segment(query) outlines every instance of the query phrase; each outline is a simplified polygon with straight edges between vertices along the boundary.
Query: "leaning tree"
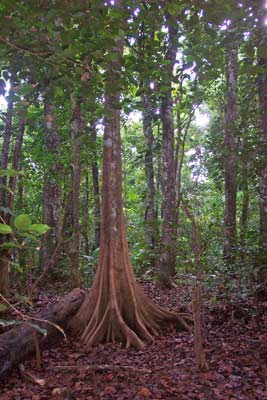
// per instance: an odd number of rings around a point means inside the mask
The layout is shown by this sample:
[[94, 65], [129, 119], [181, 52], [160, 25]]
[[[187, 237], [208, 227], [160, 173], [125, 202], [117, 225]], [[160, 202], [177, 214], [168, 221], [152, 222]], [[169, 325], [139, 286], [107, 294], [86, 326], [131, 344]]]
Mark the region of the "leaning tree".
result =
[[78, 312], [72, 320], [71, 327], [76, 333], [81, 333], [85, 343], [89, 345], [102, 342], [112, 342], [116, 341], [125, 343], [127, 347], [132, 346], [140, 349], [144, 347], [144, 341], [153, 341], [153, 336], [157, 334], [161, 325], [165, 323], [176, 323], [181, 329], [188, 329], [190, 318], [186, 315], [178, 314], [163, 309], [152, 302], [144, 293], [142, 289], [136, 282], [130, 260], [122, 206], [122, 193], [121, 189], [122, 179], [121, 154], [120, 123], [120, 92], [124, 39], [120, 38], [112, 49], [112, 55], [106, 71], [105, 90], [105, 112], [103, 156], [103, 174], [101, 212], [101, 228], [100, 253], [96, 275], [93, 285], [87, 297]]

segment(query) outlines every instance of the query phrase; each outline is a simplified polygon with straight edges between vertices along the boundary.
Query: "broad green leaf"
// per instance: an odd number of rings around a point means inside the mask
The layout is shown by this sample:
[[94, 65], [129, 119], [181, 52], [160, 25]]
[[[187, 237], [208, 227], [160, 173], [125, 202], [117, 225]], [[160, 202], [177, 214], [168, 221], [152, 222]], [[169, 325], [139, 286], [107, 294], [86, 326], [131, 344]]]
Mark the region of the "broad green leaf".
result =
[[14, 221], [14, 225], [17, 229], [22, 230], [29, 230], [29, 228], [31, 224], [31, 219], [29, 215], [27, 214], [22, 214], [18, 216], [17, 216]]
[[30, 225], [28, 229], [32, 232], [38, 234], [40, 234], [41, 235], [46, 233], [50, 228], [48, 225], [44, 224], [33, 224], [31, 225]]
[[10, 226], [6, 224], [0, 223], [0, 234], [7, 234], [12, 233], [12, 230]]

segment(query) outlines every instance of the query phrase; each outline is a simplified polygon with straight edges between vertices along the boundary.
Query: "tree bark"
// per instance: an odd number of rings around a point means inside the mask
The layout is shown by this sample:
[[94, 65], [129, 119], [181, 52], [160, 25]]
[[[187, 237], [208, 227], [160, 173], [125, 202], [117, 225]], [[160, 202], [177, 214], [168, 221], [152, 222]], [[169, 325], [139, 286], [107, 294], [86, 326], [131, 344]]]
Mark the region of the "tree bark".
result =
[[[85, 293], [79, 289], [75, 289], [70, 293], [64, 296], [61, 301], [52, 306], [48, 311], [39, 314], [32, 319], [27, 319], [27, 321], [21, 324], [1, 335], [0, 336], [0, 378], [4, 377], [11, 369], [33, 354], [35, 350], [35, 334], [37, 334], [38, 341], [40, 346], [43, 347], [49, 343], [63, 338], [62, 333], [54, 326], [44, 321], [48, 321], [57, 325], [65, 331], [71, 318], [77, 311], [83, 302]], [[47, 331], [47, 336], [45, 336], [28, 324], [34, 324]]]
[[[22, 118], [21, 118], [19, 122], [18, 133], [16, 139], [13, 155], [13, 157], [12, 168], [17, 171], [20, 169], [21, 151], [23, 142], [24, 132], [25, 132], [26, 118], [24, 117]], [[8, 200], [7, 204], [9, 209], [13, 212], [15, 193], [17, 178], [17, 176], [11, 176], [9, 182], [9, 187]], [[7, 223], [10, 224], [12, 219], [10, 213], [7, 219]]]
[[237, 185], [238, 140], [236, 125], [237, 111], [237, 90], [238, 68], [238, 52], [237, 47], [233, 49], [227, 50], [226, 59], [226, 93], [225, 116], [224, 143], [225, 152], [224, 165], [224, 173], [225, 179], [224, 183], [225, 189], [224, 229], [223, 257], [225, 262], [228, 264], [233, 264], [235, 260], [236, 234], [236, 207]]
[[162, 223], [161, 244], [160, 255], [159, 280], [163, 285], [170, 286], [172, 282], [172, 277], [175, 273], [176, 255], [177, 231], [176, 185], [176, 177], [174, 153], [174, 121], [173, 114], [172, 85], [173, 68], [175, 61], [177, 49], [177, 45], [175, 41], [176, 37], [176, 30], [174, 27], [173, 17], [166, 13], [166, 22], [169, 33], [168, 48], [165, 59], [169, 62], [163, 70], [163, 78], [165, 90], [162, 96], [161, 107], [161, 115], [163, 132], [162, 155], [162, 167], [163, 171], [162, 182]]
[[241, 188], [243, 193], [242, 206], [240, 222], [240, 229], [241, 243], [245, 237], [248, 222], [249, 202], [249, 179], [248, 175], [249, 169], [247, 155], [248, 150], [247, 147], [247, 139], [244, 139], [242, 145], [244, 153], [244, 154], [242, 162], [242, 177]]
[[179, 222], [179, 214], [180, 206], [182, 191], [182, 172], [184, 161], [185, 152], [185, 148], [187, 137], [192, 120], [193, 116], [193, 112], [192, 111], [188, 117], [188, 119], [185, 123], [184, 130], [183, 128], [181, 120], [180, 112], [178, 110], [177, 115], [177, 130], [178, 132], [176, 145], [175, 150], [175, 162], [176, 184], [177, 206], [177, 227]]
[[89, 190], [90, 192], [89, 185], [89, 178], [88, 173], [86, 173], [85, 182], [84, 204], [83, 210], [84, 209], [83, 213], [84, 215], [84, 219], [82, 227], [82, 234], [84, 238], [84, 251], [87, 256], [89, 255], [90, 251], [89, 237], [88, 228], [89, 206]]
[[69, 253], [69, 250], [71, 245], [71, 241], [73, 229], [73, 195], [72, 188], [69, 193], [66, 196], [66, 198], [64, 206], [64, 214], [62, 226], [62, 236], [61, 253], [61, 257], [67, 257]]
[[73, 161], [72, 165], [73, 169], [72, 188], [73, 227], [71, 245], [69, 250], [69, 254], [71, 265], [71, 269], [72, 287], [79, 287], [80, 285], [79, 260], [80, 240], [80, 223], [79, 221], [80, 217], [79, 213], [80, 193], [80, 176], [79, 153], [79, 149], [78, 136], [81, 130], [81, 116], [80, 105], [75, 99], [74, 95], [71, 95], [71, 113], [72, 111], [71, 129], [73, 152]]
[[82, 338], [87, 345], [103, 342], [120, 342], [125, 343], [127, 347], [132, 346], [140, 349], [144, 347], [144, 341], [151, 341], [157, 333], [161, 323], [166, 322], [178, 323], [183, 329], [188, 327], [184, 318], [178, 315], [162, 309], [153, 304], [145, 295], [135, 280], [130, 260], [122, 206], [122, 174], [120, 128], [120, 103], [121, 65], [124, 41], [121, 37], [113, 49], [113, 57], [109, 64], [106, 75], [105, 100], [105, 120], [103, 154], [103, 183], [102, 188], [100, 253], [96, 275], [91, 291], [77, 314], [73, 319], [71, 325], [75, 332], [82, 333]]
[[[5, 171], [8, 167], [8, 162], [9, 150], [12, 133], [12, 129], [13, 107], [13, 100], [12, 95], [13, 97], [12, 86], [10, 89], [9, 95], [7, 99], [7, 104], [6, 123], [5, 128], [3, 134], [3, 142], [1, 154], [1, 159], [0, 168]], [[7, 197], [6, 184], [7, 180], [6, 176], [2, 176], [1, 178], [0, 176], [0, 205], [5, 207], [7, 203], [6, 202]]]
[[[143, 97], [143, 131], [145, 139], [146, 150], [145, 155], [145, 168], [147, 185], [146, 202], [145, 222], [146, 224], [146, 233], [147, 243], [151, 250], [154, 254], [156, 243], [156, 231], [157, 223], [156, 219], [155, 202], [155, 188], [154, 175], [153, 152], [153, 143], [154, 141], [152, 125], [153, 115], [153, 109], [152, 109], [150, 96], [152, 91], [148, 88], [146, 93]], [[155, 257], [150, 257], [150, 265], [153, 267], [155, 264]]]
[[94, 249], [99, 248], [100, 244], [100, 239], [101, 209], [100, 200], [99, 177], [99, 173], [97, 157], [98, 156], [97, 147], [97, 135], [95, 123], [94, 122], [92, 126], [91, 137], [93, 144], [92, 170], [93, 185], [94, 199], [94, 234], [95, 238], [94, 242]]
[[[8, 168], [8, 164], [9, 150], [12, 133], [13, 104], [13, 100], [12, 98], [13, 92], [11, 87], [7, 101], [8, 101], [6, 117], [6, 122], [5, 129], [3, 135], [3, 142], [1, 155], [0, 166], [1, 170], [5, 170]], [[1, 249], [0, 252], [0, 291], [4, 296], [8, 297], [10, 292], [9, 271], [9, 251]], [[8, 177], [4, 176], [0, 178], [0, 206], [7, 207], [7, 178]], [[6, 242], [7, 236], [5, 235], [0, 235], [0, 244]], [[0, 215], [5, 218], [5, 214], [0, 211]]]
[[[259, 109], [259, 129], [260, 127], [259, 136], [260, 142], [259, 151], [259, 155], [260, 163], [259, 167], [260, 187], [260, 200], [259, 204], [260, 216], [260, 231], [261, 265], [267, 271], [267, 160], [266, 156], [267, 152], [267, 58], [259, 57], [258, 61], [258, 65], [262, 68], [262, 72], [258, 76], [258, 87]], [[267, 276], [267, 272], [265, 272], [265, 277]]]
[[61, 188], [58, 182], [60, 167], [59, 159], [60, 157], [60, 139], [57, 127], [54, 108], [51, 99], [51, 91], [48, 86], [44, 96], [45, 137], [45, 145], [47, 153], [51, 158], [51, 166], [47, 172], [45, 177], [43, 191], [43, 223], [49, 225], [51, 229], [46, 234], [42, 236], [40, 255], [40, 265], [43, 270], [50, 261], [50, 268], [54, 270], [56, 263], [56, 256], [53, 261], [51, 258], [55, 248], [59, 246], [61, 239], [62, 224], [61, 221], [61, 210], [62, 206], [61, 199]]

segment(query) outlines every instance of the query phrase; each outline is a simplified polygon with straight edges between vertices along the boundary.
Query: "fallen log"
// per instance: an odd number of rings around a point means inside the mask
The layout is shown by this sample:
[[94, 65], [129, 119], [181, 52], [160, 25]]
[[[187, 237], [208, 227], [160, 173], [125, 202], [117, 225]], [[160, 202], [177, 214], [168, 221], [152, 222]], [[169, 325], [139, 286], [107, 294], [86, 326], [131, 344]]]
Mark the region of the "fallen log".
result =
[[[38, 346], [43, 347], [47, 344], [51, 344], [64, 337], [62, 333], [67, 327], [70, 320], [80, 307], [85, 297], [85, 292], [79, 289], [75, 289], [66, 295], [57, 303], [53, 305], [46, 311], [39, 314], [4, 333], [0, 335], [0, 378], [4, 377], [12, 368], [27, 358], [36, 351], [36, 337], [38, 340]], [[46, 330], [46, 337], [30, 324], [38, 325], [41, 329]]]

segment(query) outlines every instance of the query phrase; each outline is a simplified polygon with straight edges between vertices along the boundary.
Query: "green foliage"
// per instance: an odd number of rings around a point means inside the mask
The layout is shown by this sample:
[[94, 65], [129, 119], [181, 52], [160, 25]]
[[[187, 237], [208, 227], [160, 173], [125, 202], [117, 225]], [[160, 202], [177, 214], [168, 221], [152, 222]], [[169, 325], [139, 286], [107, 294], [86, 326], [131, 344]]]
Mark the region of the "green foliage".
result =
[[22, 231], [27, 230], [29, 230], [29, 228], [31, 224], [31, 217], [29, 215], [25, 214], [22, 214], [18, 216], [14, 219], [14, 225], [17, 229]]
[[12, 230], [10, 226], [6, 224], [0, 223], [0, 234], [7, 234], [12, 233]]
[[42, 235], [46, 233], [50, 228], [48, 225], [44, 224], [32, 224], [32, 222], [31, 217], [27, 214], [21, 214], [14, 219], [14, 224], [15, 228], [24, 233], [28, 232], [29, 233], [35, 235]]
[[[157, 260], [159, 241], [153, 250], [148, 246], [146, 238], [145, 211], [146, 207], [145, 144], [142, 122], [143, 96], [149, 92], [154, 141], [153, 146], [154, 179], [156, 188], [155, 199], [158, 218], [155, 222], [155, 231], [160, 232], [162, 199], [161, 186], [161, 144], [162, 128], [160, 111], [162, 97], [168, 88], [165, 74], [169, 64], [166, 53], [169, 36], [166, 27], [166, 13], [170, 14], [178, 48], [172, 80], [172, 89], [175, 123], [175, 143], [178, 147], [178, 162], [184, 157], [182, 169], [181, 190], [194, 211], [202, 236], [202, 262], [206, 273], [215, 275], [233, 273], [222, 261], [224, 176], [224, 158], [225, 50], [239, 41], [238, 121], [236, 126], [240, 135], [237, 216], [238, 250], [237, 264], [231, 269], [238, 269], [244, 276], [250, 274], [258, 252], [259, 233], [258, 206], [259, 179], [256, 173], [264, 157], [256, 153], [261, 144], [258, 139], [257, 76], [265, 72], [265, 67], [257, 64], [257, 57], [266, 57], [265, 40], [255, 18], [257, 10], [251, 10], [248, 2], [239, 3], [233, 0], [164, 2], [159, 8], [159, 2], [129, 2], [123, 11], [111, 4], [92, 0], [81, 7], [81, 2], [69, 2], [66, 8], [62, 2], [53, 2], [53, 6], [37, 2], [18, 2], [2, 1], [0, 5], [1, 31], [1, 66], [0, 94], [5, 94], [7, 79], [13, 83], [14, 93], [10, 95], [14, 102], [13, 128], [14, 136], [13, 150], [20, 120], [27, 108], [27, 121], [21, 165], [23, 172], [12, 169], [0, 170], [0, 178], [16, 177], [20, 178], [21, 197], [16, 194], [14, 208], [14, 227], [0, 223], [0, 235], [15, 234], [16, 240], [1, 244], [2, 249], [22, 250], [30, 246], [50, 229], [46, 224], [31, 223], [42, 219], [43, 184], [48, 170], [51, 178], [61, 185], [63, 202], [71, 189], [72, 169], [72, 147], [70, 129], [70, 92], [76, 95], [80, 102], [84, 125], [79, 133], [81, 177], [80, 218], [82, 229], [88, 237], [90, 253], [83, 256], [85, 236], [81, 242], [84, 274], [89, 282], [94, 274], [98, 254], [94, 247], [94, 201], [91, 168], [96, 149], [101, 181], [101, 155], [104, 109], [103, 105], [106, 67], [116, 56], [112, 50], [116, 41], [122, 33], [125, 37], [121, 100], [122, 116], [123, 200], [130, 250], [135, 270], [141, 273], [149, 267], [150, 258]], [[43, 96], [49, 80], [49, 98], [55, 107], [55, 115], [61, 143], [61, 156], [43, 151], [45, 143], [43, 108]], [[192, 273], [193, 263], [190, 222], [179, 208], [177, 255], [177, 269]], [[201, 128], [192, 123], [185, 138], [185, 128], [190, 116], [200, 104], [210, 115], [210, 125]], [[241, 223], [244, 193], [246, 189], [249, 196], [248, 219], [244, 227]], [[96, 144], [91, 138], [91, 130], [94, 125], [99, 126]], [[1, 110], [0, 129], [4, 132], [6, 112]], [[12, 215], [13, 211], [0, 205], [0, 212]], [[85, 215], [85, 197], [89, 196], [89, 212]], [[140, 121], [128, 116], [132, 111], [138, 112]], [[128, 22], [121, 30], [121, 22], [123, 18]], [[59, 171], [51, 168], [58, 161]], [[181, 146], [184, 138], [184, 154]], [[13, 267], [21, 268], [18, 262]], [[8, 184], [4, 189], [8, 192]]]
[[22, 175], [22, 172], [21, 171], [17, 171], [13, 169], [9, 168], [10, 169], [0, 169], [0, 177], [6, 176], [8, 177], [12, 177], [20, 175]]

